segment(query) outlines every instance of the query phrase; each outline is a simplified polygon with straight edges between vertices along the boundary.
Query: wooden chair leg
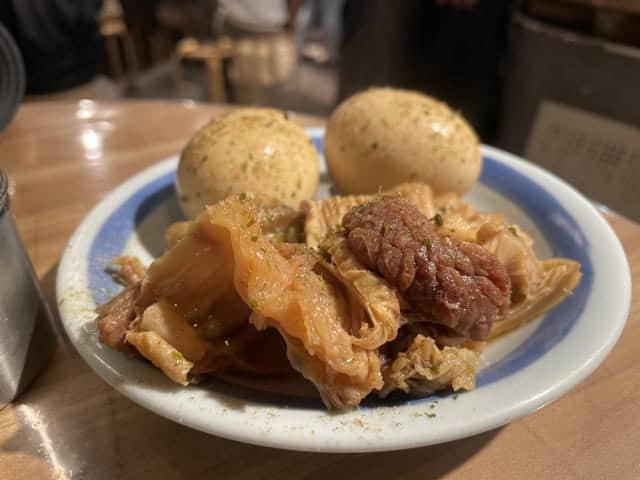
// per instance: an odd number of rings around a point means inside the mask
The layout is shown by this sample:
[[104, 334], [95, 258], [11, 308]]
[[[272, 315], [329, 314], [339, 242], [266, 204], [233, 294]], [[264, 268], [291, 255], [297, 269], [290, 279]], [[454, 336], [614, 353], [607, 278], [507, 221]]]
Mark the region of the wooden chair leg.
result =
[[127, 70], [136, 74], [138, 73], [138, 68], [137, 57], [133, 40], [131, 36], [128, 32], [124, 32], [122, 36], [123, 49], [127, 63]]
[[207, 59], [206, 63], [208, 80], [208, 95], [210, 100], [216, 102], [226, 102], [226, 96], [223, 72], [222, 67], [222, 61], [218, 56]]
[[173, 69], [173, 74], [174, 86], [176, 93], [176, 95], [180, 97], [183, 93], [183, 89], [184, 83], [183, 81], [184, 75], [182, 63], [182, 58], [178, 55], [174, 55], [172, 59]]
[[107, 54], [109, 64], [112, 70], [112, 72], [115, 78], [120, 78], [123, 73], [123, 67], [120, 55], [118, 41], [116, 37], [111, 35], [105, 37], [105, 47]]
[[138, 66], [134, 43], [130, 34], [126, 30], [120, 34], [120, 40], [125, 62], [126, 60], [126, 73], [125, 71], [127, 89], [133, 92], [136, 88], [136, 79], [138, 71]]

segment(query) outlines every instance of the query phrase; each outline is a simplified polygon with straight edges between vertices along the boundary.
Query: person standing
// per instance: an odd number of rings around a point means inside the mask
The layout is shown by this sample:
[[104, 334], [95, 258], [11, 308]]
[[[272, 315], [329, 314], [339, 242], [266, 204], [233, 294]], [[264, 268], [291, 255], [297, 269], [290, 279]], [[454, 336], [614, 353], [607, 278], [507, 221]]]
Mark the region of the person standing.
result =
[[103, 0], [3, 0], [0, 4], [0, 20], [13, 36], [23, 56], [26, 73], [26, 94], [46, 94], [71, 89], [90, 82], [102, 71], [102, 48], [97, 17]]

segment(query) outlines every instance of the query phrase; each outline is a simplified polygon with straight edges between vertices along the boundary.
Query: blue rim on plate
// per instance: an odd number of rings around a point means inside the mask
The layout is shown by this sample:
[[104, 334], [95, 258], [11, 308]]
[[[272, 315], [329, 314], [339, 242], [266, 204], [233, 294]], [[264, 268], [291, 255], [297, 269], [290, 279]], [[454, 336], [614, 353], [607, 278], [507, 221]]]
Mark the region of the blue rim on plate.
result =
[[[584, 310], [593, 286], [593, 269], [590, 253], [590, 246], [586, 236], [574, 219], [554, 196], [537, 183], [510, 166], [485, 155], [483, 159], [483, 168], [479, 182], [520, 207], [532, 220], [551, 246], [553, 255], [574, 259], [581, 264], [582, 280], [572, 294], [548, 313], [533, 333], [517, 348], [498, 361], [479, 372], [476, 381], [477, 389], [501, 380], [530, 365], [559, 343], [569, 333]], [[174, 184], [175, 172], [170, 172], [155, 179], [136, 191], [108, 216], [93, 241], [89, 250], [88, 271], [89, 286], [96, 304], [104, 303], [114, 294], [116, 288], [112, 279], [105, 271], [106, 263], [113, 257], [122, 253], [130, 233], [157, 207], [175, 195]], [[218, 387], [258, 401], [279, 402], [282, 396], [253, 392], [249, 389], [231, 386], [216, 380]], [[312, 141], [320, 154], [323, 150], [322, 135], [311, 134]], [[309, 407], [321, 407], [318, 401], [296, 401], [296, 406]], [[388, 400], [368, 400], [365, 405], [374, 407], [379, 404], [389, 404]], [[414, 402], [430, 401], [431, 397], [414, 400], [402, 400]]]
[[[162, 416], [201, 431], [239, 441], [292, 450], [335, 452], [365, 452], [395, 450], [446, 442], [500, 427], [557, 399], [592, 372], [601, 363], [619, 338], [628, 316], [631, 295], [630, 274], [626, 256], [614, 232], [589, 201], [563, 181], [544, 170], [498, 149], [483, 146], [484, 166], [480, 182], [470, 190], [468, 200], [480, 208], [502, 212], [532, 234], [543, 258], [552, 255], [574, 258], [582, 264], [583, 279], [574, 293], [545, 315], [489, 344], [484, 352], [476, 390], [462, 395], [439, 398], [437, 418], [425, 417], [426, 400], [367, 400], [361, 408], [335, 415], [324, 410], [319, 403], [299, 402], [290, 396], [274, 395], [217, 379], [203, 387], [182, 388], [173, 384], [158, 370], [141, 361], [134, 361], [98, 342], [94, 307], [117, 291], [104, 269], [110, 258], [124, 250], [147, 258], [160, 249], [159, 240], [167, 223], [176, 218], [173, 184], [178, 160], [175, 156], [144, 170], [114, 189], [86, 216], [73, 235], [59, 264], [56, 286], [61, 321], [71, 341], [87, 364], [115, 389], [138, 404]], [[306, 130], [321, 153], [323, 129]]]

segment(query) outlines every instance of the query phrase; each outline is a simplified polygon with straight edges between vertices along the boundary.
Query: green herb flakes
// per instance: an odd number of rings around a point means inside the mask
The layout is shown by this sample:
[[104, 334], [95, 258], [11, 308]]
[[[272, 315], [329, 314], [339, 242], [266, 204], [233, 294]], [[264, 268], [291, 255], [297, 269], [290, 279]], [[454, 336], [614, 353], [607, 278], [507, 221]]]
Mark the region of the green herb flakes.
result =
[[438, 227], [441, 227], [444, 223], [442, 216], [438, 213], [436, 213], [433, 217], [428, 220], [431, 221], [435, 223]]
[[327, 246], [323, 244], [320, 244], [318, 248], [318, 253], [322, 256], [326, 258], [330, 258], [330, 254], [329, 250]]
[[184, 359], [183, 355], [179, 352], [176, 350], [172, 350], [170, 356], [171, 354], [171, 358], [174, 360], [175, 366], [179, 366], [182, 362]]
[[272, 237], [276, 242], [280, 243], [284, 243], [286, 240], [286, 235], [285, 231], [281, 228], [277, 228], [272, 235]]
[[341, 224], [337, 224], [332, 230], [332, 233], [335, 234], [339, 235], [345, 233], [346, 230], [345, 229]]

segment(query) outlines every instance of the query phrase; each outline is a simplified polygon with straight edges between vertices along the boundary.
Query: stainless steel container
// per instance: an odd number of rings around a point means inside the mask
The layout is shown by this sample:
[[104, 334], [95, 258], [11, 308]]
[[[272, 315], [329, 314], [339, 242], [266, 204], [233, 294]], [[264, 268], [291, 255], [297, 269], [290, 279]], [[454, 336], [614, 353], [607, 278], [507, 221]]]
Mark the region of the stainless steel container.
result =
[[52, 352], [55, 339], [52, 328], [50, 312], [42, 297], [36, 275], [20, 240], [9, 210], [8, 179], [5, 173], [0, 169], [0, 409], [12, 401], [28, 386], [42, 368]]

